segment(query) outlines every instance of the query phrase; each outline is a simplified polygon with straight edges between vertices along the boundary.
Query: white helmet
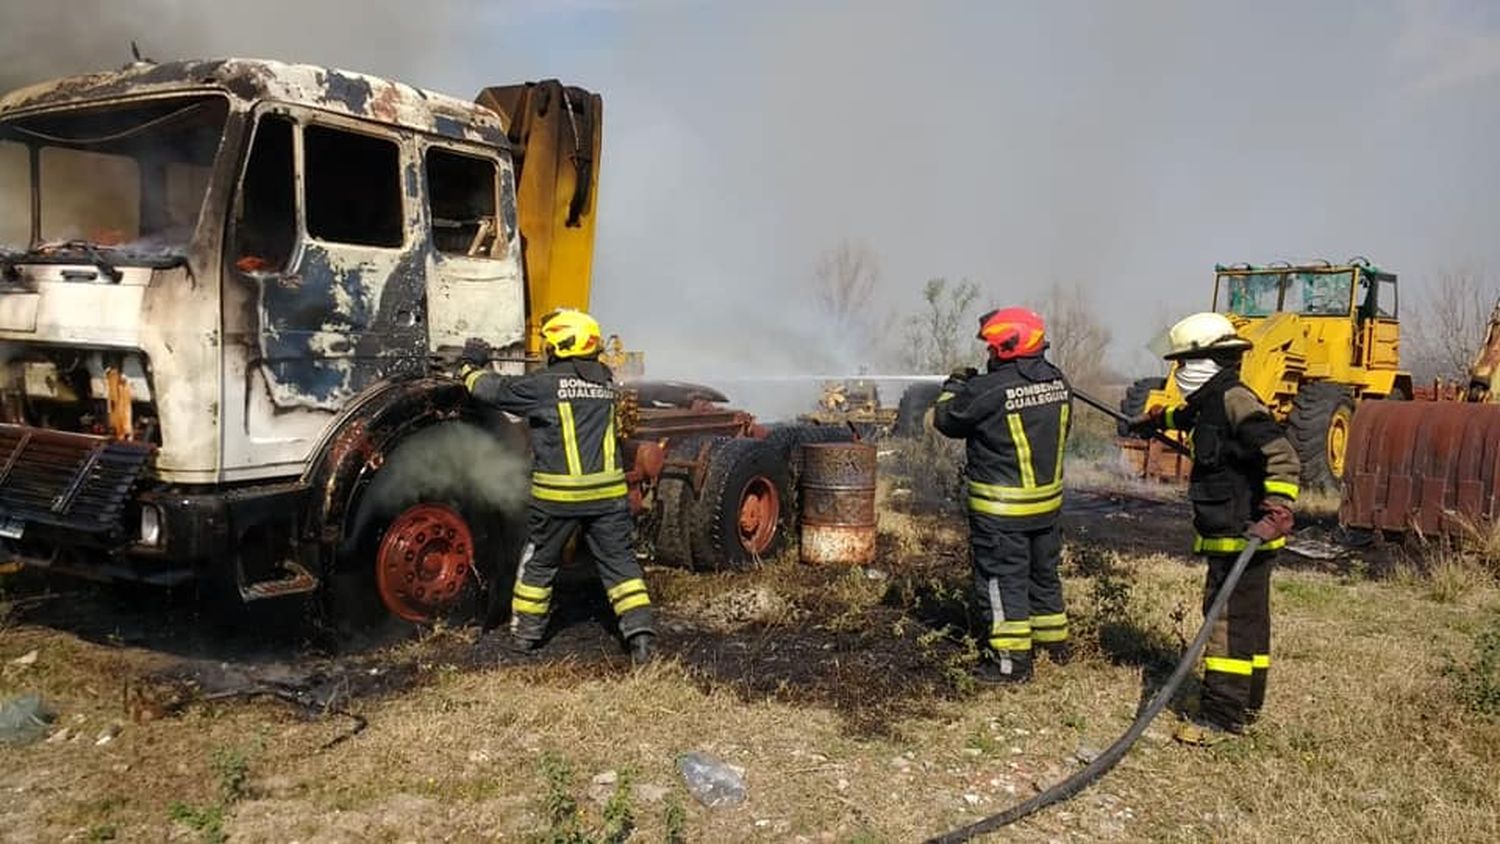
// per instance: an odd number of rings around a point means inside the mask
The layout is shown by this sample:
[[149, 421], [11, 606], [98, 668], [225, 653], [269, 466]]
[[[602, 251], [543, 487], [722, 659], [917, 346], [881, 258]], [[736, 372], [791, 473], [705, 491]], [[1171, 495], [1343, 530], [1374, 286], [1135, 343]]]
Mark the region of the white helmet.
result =
[[1241, 352], [1252, 347], [1252, 342], [1239, 336], [1230, 320], [1222, 314], [1211, 312], [1192, 314], [1178, 322], [1168, 331], [1169, 350], [1163, 357], [1168, 360], [1173, 360], [1208, 357], [1220, 352]]

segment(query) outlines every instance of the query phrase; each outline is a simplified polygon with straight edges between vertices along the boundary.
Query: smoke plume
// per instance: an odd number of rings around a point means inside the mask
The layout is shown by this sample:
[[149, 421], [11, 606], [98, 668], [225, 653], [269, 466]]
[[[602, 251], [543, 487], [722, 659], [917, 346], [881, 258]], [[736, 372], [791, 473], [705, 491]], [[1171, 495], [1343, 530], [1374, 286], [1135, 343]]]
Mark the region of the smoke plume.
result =
[[1079, 286], [1112, 331], [1111, 368], [1130, 374], [1152, 364], [1142, 348], [1162, 322], [1208, 306], [1214, 263], [1365, 256], [1402, 274], [1408, 302], [1452, 262], [1499, 267], [1500, 163], [1490, 140], [1500, 135], [1500, 12], [1478, 0], [1375, 0], [1362, 4], [1142, 2], [825, 2], [699, 3], [688, 0], [345, 3], [18, 0], [7, 5], [0, 74], [9, 83], [121, 65], [133, 38], [155, 59], [244, 54], [348, 67], [463, 96], [504, 81], [557, 77], [602, 92], [606, 105], [593, 307], [607, 328], [646, 352], [649, 375], [690, 379], [855, 370], [902, 340], [899, 330], [840, 337], [818, 307], [813, 283], [819, 256], [846, 239], [868, 243], [880, 267], [875, 310], [898, 316], [916, 310], [927, 278], [972, 279], [983, 291], [975, 309], [1045, 299], [1052, 285]]
[[390, 517], [422, 501], [450, 502], [494, 514], [507, 521], [519, 520], [530, 500], [529, 459], [523, 450], [467, 424], [441, 424], [405, 438], [397, 451], [389, 456], [360, 502], [360, 520], [347, 532], [351, 539], [362, 536], [372, 519]]

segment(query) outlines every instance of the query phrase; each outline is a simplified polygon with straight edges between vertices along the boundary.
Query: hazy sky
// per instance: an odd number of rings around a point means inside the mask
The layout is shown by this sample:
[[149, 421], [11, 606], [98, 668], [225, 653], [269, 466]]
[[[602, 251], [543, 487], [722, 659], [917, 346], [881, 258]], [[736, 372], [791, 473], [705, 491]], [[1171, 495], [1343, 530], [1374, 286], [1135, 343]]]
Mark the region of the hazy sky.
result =
[[0, 72], [8, 83], [122, 64], [132, 37], [155, 58], [250, 54], [349, 67], [468, 97], [487, 84], [554, 76], [602, 92], [606, 116], [594, 309], [646, 352], [658, 375], [823, 368], [864, 338], [825, 338], [807, 289], [816, 255], [846, 237], [866, 241], [880, 258], [882, 309], [911, 309], [929, 275], [972, 278], [995, 305], [1037, 297], [1051, 282], [1082, 283], [1114, 330], [1121, 371], [1147, 365], [1140, 346], [1164, 321], [1207, 306], [1214, 262], [1365, 255], [1402, 275], [1412, 296], [1433, 273], [1458, 265], [1500, 268], [1500, 2], [1389, 0], [1350, 2], [687, 2], [367, 3], [11, 0], [0, 14]]

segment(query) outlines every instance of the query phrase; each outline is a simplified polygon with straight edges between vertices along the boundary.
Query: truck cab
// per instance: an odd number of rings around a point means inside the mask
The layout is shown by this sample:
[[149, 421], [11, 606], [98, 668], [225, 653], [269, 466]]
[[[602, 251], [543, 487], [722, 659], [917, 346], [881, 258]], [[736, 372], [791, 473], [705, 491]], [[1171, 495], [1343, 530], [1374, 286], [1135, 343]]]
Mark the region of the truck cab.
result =
[[[434, 362], [454, 356], [471, 337], [498, 349], [496, 369], [520, 373], [527, 362], [528, 292], [523, 268], [513, 141], [495, 109], [365, 75], [314, 66], [231, 59], [137, 65], [25, 88], [0, 98], [0, 502], [0, 533], [11, 559], [86, 575], [175, 584], [232, 560], [226, 579], [247, 599], [315, 589], [344, 537], [360, 485], [403, 431], [470, 414], [452, 380], [428, 378]], [[495, 91], [520, 104], [530, 86]]]

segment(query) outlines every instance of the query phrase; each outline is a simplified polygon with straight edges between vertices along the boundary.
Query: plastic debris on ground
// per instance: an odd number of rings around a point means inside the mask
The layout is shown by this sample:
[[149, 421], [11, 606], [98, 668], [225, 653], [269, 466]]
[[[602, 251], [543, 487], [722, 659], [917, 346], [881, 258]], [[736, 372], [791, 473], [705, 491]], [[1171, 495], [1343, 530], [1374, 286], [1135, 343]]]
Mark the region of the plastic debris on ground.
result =
[[39, 695], [32, 694], [13, 698], [0, 704], [0, 744], [23, 745], [36, 741], [44, 736], [55, 718], [55, 713], [44, 703]]
[[689, 791], [700, 803], [711, 808], [736, 805], [744, 801], [747, 795], [745, 784], [741, 776], [723, 761], [704, 753], [690, 752], [679, 758], [678, 767]]

